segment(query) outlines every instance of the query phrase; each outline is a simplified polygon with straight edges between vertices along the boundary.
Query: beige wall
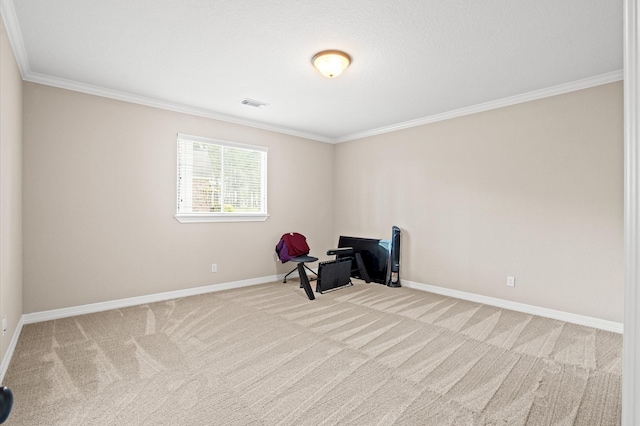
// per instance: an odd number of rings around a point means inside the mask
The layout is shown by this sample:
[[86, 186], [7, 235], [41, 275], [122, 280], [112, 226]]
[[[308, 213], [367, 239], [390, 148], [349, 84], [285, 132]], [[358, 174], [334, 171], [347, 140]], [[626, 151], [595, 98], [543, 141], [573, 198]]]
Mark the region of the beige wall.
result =
[[[335, 234], [389, 238], [392, 224], [403, 228], [401, 279], [619, 322], [623, 321], [623, 113], [622, 81], [593, 88], [341, 144], [335, 147]], [[516, 287], [506, 286], [507, 275], [516, 276]]]
[[0, 40], [0, 319], [6, 314], [8, 329], [4, 336], [0, 331], [0, 360], [4, 358], [23, 311], [22, 300], [22, 80], [7, 35], [4, 24], [0, 18], [1, 35]]
[[[273, 275], [290, 271], [292, 264], [277, 265], [274, 248], [283, 232], [296, 231], [306, 235], [313, 253], [321, 254], [334, 245], [332, 235], [333, 145], [276, 133], [25, 82], [24, 87], [24, 312], [28, 313]], [[176, 190], [176, 136], [178, 132], [268, 147], [268, 218], [265, 222], [181, 224], [174, 218]], [[211, 263], [218, 263], [218, 273], [211, 273]]]
[[[24, 104], [24, 313], [273, 275], [290, 269], [276, 262], [272, 250], [281, 234], [294, 229], [307, 235], [313, 252], [320, 256], [343, 235], [387, 237], [393, 224], [403, 228], [402, 279], [619, 322], [623, 322], [622, 229], [623, 186], [622, 83], [616, 83], [351, 142], [334, 145], [25, 82]], [[175, 137], [178, 132], [269, 146], [269, 219], [262, 223], [179, 224], [175, 219]], [[506, 287], [506, 275], [516, 276], [516, 288]], [[209, 264], [218, 263], [219, 273], [211, 274]]]

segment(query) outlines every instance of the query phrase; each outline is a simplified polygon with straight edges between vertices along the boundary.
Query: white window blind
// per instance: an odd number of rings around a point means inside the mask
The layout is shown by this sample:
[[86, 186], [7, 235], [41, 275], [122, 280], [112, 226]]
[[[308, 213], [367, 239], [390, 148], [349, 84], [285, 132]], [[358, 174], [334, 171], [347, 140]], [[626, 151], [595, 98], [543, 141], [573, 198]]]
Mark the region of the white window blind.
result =
[[211, 139], [195, 136], [179, 134], [177, 141], [178, 154], [177, 179], [177, 219], [182, 222], [266, 220], [268, 216], [266, 206], [267, 148]]

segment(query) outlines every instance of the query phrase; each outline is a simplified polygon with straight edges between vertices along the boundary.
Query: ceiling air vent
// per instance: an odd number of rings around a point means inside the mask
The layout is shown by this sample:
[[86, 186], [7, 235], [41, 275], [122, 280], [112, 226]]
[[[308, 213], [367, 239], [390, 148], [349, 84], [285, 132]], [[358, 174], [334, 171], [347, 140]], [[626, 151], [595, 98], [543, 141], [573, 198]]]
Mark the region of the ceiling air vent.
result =
[[246, 98], [241, 101], [242, 105], [246, 105], [258, 108], [262, 108], [268, 105], [268, 104], [263, 102], [247, 98]]

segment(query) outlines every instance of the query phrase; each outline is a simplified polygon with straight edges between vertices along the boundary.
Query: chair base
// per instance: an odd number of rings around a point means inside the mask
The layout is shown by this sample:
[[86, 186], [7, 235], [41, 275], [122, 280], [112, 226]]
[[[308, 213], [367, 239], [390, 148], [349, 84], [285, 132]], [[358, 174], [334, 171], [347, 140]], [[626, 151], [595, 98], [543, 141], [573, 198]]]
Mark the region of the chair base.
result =
[[306, 273], [304, 267], [304, 263], [300, 262], [302, 263], [298, 263], [297, 269], [300, 277], [301, 286], [305, 291], [309, 299], [310, 300], [314, 300], [315, 296], [312, 290]]
[[[303, 255], [305, 256], [298, 256], [291, 259], [291, 261], [297, 262], [298, 264], [302, 264], [307, 270], [317, 277], [317, 274], [304, 263], [309, 262], [314, 262], [318, 261], [318, 258], [311, 256]], [[287, 283], [287, 277], [294, 272], [298, 270], [298, 269], [297, 265], [295, 268], [285, 275], [284, 280], [283, 278], [283, 283]], [[311, 281], [315, 278], [310, 278]]]

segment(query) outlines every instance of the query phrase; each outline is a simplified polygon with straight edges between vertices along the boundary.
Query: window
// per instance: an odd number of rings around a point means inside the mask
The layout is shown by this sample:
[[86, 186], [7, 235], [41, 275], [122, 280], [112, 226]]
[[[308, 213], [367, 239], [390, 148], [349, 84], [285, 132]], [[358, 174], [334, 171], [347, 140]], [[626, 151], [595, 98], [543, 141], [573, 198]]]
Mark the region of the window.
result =
[[248, 221], [264, 221], [268, 217], [266, 205], [267, 148], [210, 139], [201, 137], [178, 134], [177, 145], [178, 168], [177, 175], [177, 211], [176, 218], [181, 222]]

